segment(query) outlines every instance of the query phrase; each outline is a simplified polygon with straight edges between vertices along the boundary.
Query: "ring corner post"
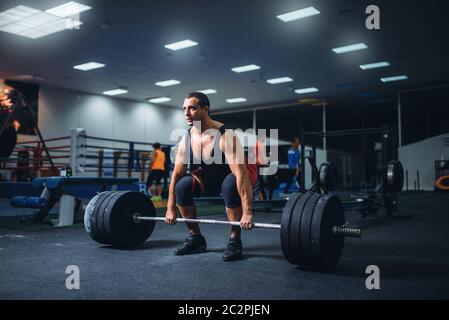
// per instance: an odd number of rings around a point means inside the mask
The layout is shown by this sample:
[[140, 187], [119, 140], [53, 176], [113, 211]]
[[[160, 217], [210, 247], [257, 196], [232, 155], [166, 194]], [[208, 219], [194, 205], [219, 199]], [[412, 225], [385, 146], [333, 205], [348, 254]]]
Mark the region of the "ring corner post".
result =
[[70, 165], [72, 169], [72, 176], [77, 176], [84, 171], [83, 169], [84, 165], [83, 161], [78, 161], [80, 157], [80, 159], [85, 159], [85, 155], [86, 145], [85, 140], [86, 134], [86, 130], [82, 128], [70, 128], [70, 144], [71, 148], [70, 155]]

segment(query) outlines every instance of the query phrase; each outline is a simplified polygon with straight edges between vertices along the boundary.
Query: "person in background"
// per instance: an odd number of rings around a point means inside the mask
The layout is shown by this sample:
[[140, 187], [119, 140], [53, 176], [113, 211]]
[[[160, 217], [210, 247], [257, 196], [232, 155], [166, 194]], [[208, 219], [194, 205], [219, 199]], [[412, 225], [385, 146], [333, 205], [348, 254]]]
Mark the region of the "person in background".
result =
[[[161, 181], [164, 176], [165, 172], [165, 153], [161, 149], [161, 144], [156, 142], [153, 146], [154, 150], [151, 156], [151, 161], [149, 167], [150, 171], [147, 180], [146, 184], [149, 192], [152, 196], [151, 201], [162, 201], [162, 183]], [[154, 184], [155, 188], [152, 188]]]
[[293, 176], [299, 187], [300, 181], [300, 140], [298, 137], [294, 137], [291, 143], [291, 147], [288, 151], [288, 169], [286, 177], [286, 185], [284, 189], [284, 193], [288, 193], [291, 185], [293, 181]]

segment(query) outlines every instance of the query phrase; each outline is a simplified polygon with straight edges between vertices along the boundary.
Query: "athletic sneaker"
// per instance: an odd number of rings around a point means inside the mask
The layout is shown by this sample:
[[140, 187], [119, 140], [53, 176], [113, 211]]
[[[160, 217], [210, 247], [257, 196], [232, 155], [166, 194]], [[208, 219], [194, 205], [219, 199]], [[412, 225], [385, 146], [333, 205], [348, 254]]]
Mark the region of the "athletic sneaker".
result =
[[204, 236], [200, 235], [196, 235], [190, 234], [186, 239], [182, 246], [176, 249], [174, 253], [176, 255], [184, 255], [200, 253], [206, 252], [207, 246]]
[[240, 238], [234, 239], [230, 238], [232, 239], [229, 239], [228, 243], [223, 255], [223, 260], [226, 261], [232, 261], [241, 258], [242, 252], [242, 244]]

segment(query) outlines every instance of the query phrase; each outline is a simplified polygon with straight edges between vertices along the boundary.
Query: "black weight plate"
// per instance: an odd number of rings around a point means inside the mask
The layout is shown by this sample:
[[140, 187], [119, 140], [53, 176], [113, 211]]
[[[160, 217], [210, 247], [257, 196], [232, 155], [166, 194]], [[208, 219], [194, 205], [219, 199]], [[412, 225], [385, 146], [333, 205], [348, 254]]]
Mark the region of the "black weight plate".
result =
[[325, 271], [329, 271], [334, 269], [340, 259], [343, 250], [345, 237], [336, 235], [333, 232], [333, 227], [344, 225], [345, 221], [344, 209], [340, 200], [336, 195], [323, 195], [318, 201], [313, 213], [312, 221], [310, 231], [310, 239], [313, 267], [315, 269]]
[[337, 171], [336, 166], [331, 163], [326, 162], [321, 164], [319, 172], [320, 176], [320, 181], [321, 183], [327, 191], [333, 191], [335, 188], [337, 180]]
[[96, 195], [95, 197], [90, 200], [87, 206], [85, 211], [84, 222], [86, 231], [87, 231], [92, 239], [97, 242], [104, 244], [110, 244], [107, 238], [101, 235], [99, 230], [98, 217], [98, 213], [102, 203], [109, 196], [111, 192], [110, 191], [106, 191]]
[[402, 165], [400, 161], [394, 160], [389, 162], [386, 168], [386, 173], [385, 171], [386, 176], [387, 188], [389, 192], [396, 193], [402, 191], [404, 179], [404, 174]]
[[280, 235], [281, 245], [284, 256], [290, 263], [294, 263], [293, 257], [291, 256], [290, 241], [290, 223], [292, 215], [293, 210], [298, 199], [302, 197], [303, 194], [297, 193], [291, 196], [290, 196], [283, 209], [283, 212], [281, 218], [281, 230]]
[[293, 262], [290, 262], [296, 265], [302, 265], [305, 260], [301, 240], [301, 224], [303, 215], [307, 214], [306, 210], [313, 210], [314, 205], [319, 197], [320, 194], [308, 192], [302, 197], [297, 201], [292, 213], [291, 221], [290, 226], [290, 243], [291, 255]]
[[297, 226], [297, 242], [300, 247], [299, 265], [306, 267], [309, 267], [312, 261], [312, 257], [310, 241], [310, 227], [312, 220], [314, 210], [322, 194], [312, 193], [309, 201], [305, 204], [301, 218]]
[[84, 214], [84, 226], [87, 233], [90, 234], [92, 233], [91, 226], [91, 219], [96, 202], [97, 204], [98, 198], [103, 194], [101, 193], [100, 193], [96, 195], [91, 199], [86, 207]]
[[122, 194], [126, 192], [127, 191], [122, 191], [118, 192], [114, 191], [115, 192], [110, 192], [106, 199], [104, 199], [99, 210], [98, 216], [97, 217], [98, 225], [98, 229], [101, 235], [106, 239], [108, 239], [108, 240], [111, 245], [112, 241], [111, 234], [108, 229], [106, 225], [106, 219], [110, 219], [107, 216], [107, 211], [108, 206], [111, 201], [115, 201], [116, 198]]
[[111, 244], [111, 240], [104, 231], [103, 224], [103, 219], [105, 207], [105, 203], [106, 205], [110, 199], [110, 198], [115, 192], [110, 191], [106, 191], [104, 196], [101, 200], [101, 204], [99, 201], [98, 203], [95, 207], [92, 218], [94, 219], [96, 226], [95, 230], [97, 237], [101, 238], [104, 244]]
[[106, 207], [105, 214], [104, 226], [108, 234], [111, 234], [111, 241], [113, 246], [121, 248], [129, 248], [134, 247], [146, 241], [154, 230], [155, 221], [140, 221], [136, 223], [133, 218], [135, 213], [139, 213], [141, 216], [154, 217], [156, 213], [153, 203], [143, 193], [139, 192], [128, 191], [113, 197]]

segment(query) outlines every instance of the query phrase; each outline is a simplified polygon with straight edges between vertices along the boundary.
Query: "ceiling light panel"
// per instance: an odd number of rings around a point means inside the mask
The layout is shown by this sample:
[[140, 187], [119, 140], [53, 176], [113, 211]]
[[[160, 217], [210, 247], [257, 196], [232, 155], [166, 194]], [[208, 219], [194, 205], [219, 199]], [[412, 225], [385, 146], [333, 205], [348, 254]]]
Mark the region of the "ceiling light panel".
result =
[[188, 39], [185, 40], [169, 44], [164, 46], [166, 48], [175, 51], [198, 45], [198, 43]]
[[399, 75], [401, 76], [396, 76], [381, 78], [381, 81], [387, 83], [385, 82], [390, 82], [406, 80], [408, 79], [408, 76], [404, 75]]
[[205, 90], [201, 90], [197, 91], [203, 93], [207, 95], [208, 94], [212, 94], [217, 93], [217, 90], [213, 89], [207, 89]]
[[314, 87], [310, 87], [312, 88], [307, 88], [299, 89], [295, 90], [295, 93], [300, 94], [312, 93], [317, 92], [320, 90]]
[[47, 13], [60, 17], [65, 18], [67, 17], [76, 15], [80, 13], [91, 9], [91, 7], [72, 1], [66, 3], [56, 7], [46, 10]]
[[250, 64], [250, 65], [241, 66], [230, 69], [234, 72], [239, 73], [240, 73], [252, 71], [260, 69], [260, 66], [254, 64]]
[[277, 18], [285, 22], [288, 22], [308, 17], [319, 14], [321, 13], [318, 10], [313, 7], [309, 7], [307, 8], [306, 8], [290, 12], [280, 15], [277, 16]]
[[341, 47], [331, 49], [336, 53], [339, 54], [341, 54], [356, 51], [366, 49], [369, 47], [363, 43], [359, 43], [355, 44]]
[[171, 101], [171, 98], [165, 97], [161, 97], [157, 98], [149, 99], [149, 102], [154, 103], [161, 103]]
[[234, 98], [226, 99], [226, 102], [231, 104], [238, 103], [246, 102], [247, 100], [246, 98], [240, 97], [238, 98]]
[[105, 64], [94, 62], [90, 62], [88, 63], [82, 64], [74, 66], [73, 68], [77, 70], [86, 71], [92, 70], [100, 68], [105, 67]]
[[0, 26], [2, 26], [13, 22], [18, 21], [27, 17], [40, 13], [41, 11], [36, 9], [21, 5], [20, 5], [6, 11], [0, 13]]
[[103, 94], [106, 95], [112, 96], [124, 94], [128, 92], [127, 90], [121, 89], [113, 89], [115, 90], [104, 91]]
[[268, 79], [267, 82], [267, 83], [272, 84], [278, 84], [282, 83], [291, 82], [293, 81], [293, 79], [289, 77], [281, 77], [279, 78]]

